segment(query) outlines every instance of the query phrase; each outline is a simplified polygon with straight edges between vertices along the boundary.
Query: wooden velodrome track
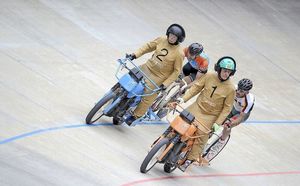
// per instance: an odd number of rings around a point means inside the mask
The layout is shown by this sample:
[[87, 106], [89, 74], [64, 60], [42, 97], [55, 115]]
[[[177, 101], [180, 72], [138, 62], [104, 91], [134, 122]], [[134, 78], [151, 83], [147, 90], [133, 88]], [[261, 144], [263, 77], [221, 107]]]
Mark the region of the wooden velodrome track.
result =
[[[240, 1], [236, 0], [170, 1], [106, 1], [88, 0], [84, 1], [58, 0], [14, 0], [6, 1], [2, 0], [0, 6], [0, 185], [65, 185], [208, 185], [298, 185], [300, 181], [300, 146], [298, 141], [300, 133], [300, 77], [299, 72], [300, 44], [300, 1], [295, 0], [279, 1], [268, 0]], [[194, 167], [184, 173], [178, 170], [171, 174], [164, 173], [161, 166], [157, 166], [147, 174], [140, 174], [139, 167], [148, 150], [149, 144], [168, 126], [155, 124], [141, 125], [133, 127], [112, 126], [110, 118], [103, 118], [93, 127], [89, 127], [84, 124], [85, 117], [94, 104], [116, 81], [114, 75], [117, 65], [116, 60], [135, 50], [146, 42], [165, 34], [166, 28], [173, 23], [178, 23], [185, 27], [187, 37], [182, 46], [195, 42], [201, 42], [210, 58], [210, 71], [219, 57], [226, 55], [233, 56], [238, 62], [238, 71], [233, 78], [235, 82], [244, 77], [254, 80], [253, 92], [256, 96], [256, 103], [252, 114], [247, 123], [234, 129], [231, 140], [225, 149], [212, 163], [210, 167]], [[139, 64], [144, 63], [149, 54], [135, 61]]]

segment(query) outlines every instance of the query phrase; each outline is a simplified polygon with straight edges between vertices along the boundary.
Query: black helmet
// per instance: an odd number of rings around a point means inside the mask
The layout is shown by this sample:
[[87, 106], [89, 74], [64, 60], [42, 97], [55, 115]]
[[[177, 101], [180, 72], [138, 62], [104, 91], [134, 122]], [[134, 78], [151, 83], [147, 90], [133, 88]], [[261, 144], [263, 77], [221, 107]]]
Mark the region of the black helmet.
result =
[[201, 54], [203, 50], [203, 46], [201, 44], [197, 43], [192, 43], [188, 48], [188, 52], [189, 50], [190, 55], [195, 56], [199, 55]]
[[246, 78], [243, 79], [238, 82], [238, 89], [246, 91], [249, 91], [253, 86], [253, 84], [251, 80]]
[[183, 27], [181, 25], [177, 24], [173, 24], [169, 26], [167, 30], [166, 34], [168, 37], [170, 32], [171, 33], [177, 36], [178, 38], [177, 42], [176, 42], [178, 45], [178, 41], [180, 43], [184, 41], [185, 37], [185, 31]]

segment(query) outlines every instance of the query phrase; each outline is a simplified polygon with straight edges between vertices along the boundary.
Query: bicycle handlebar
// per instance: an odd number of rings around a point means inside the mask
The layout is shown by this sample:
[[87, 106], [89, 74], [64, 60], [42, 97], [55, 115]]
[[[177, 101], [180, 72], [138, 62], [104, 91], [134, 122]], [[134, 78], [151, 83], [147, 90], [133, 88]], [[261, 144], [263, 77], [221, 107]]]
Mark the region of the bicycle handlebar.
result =
[[153, 86], [154, 84], [154, 89], [150, 88], [145, 82], [144, 85], [147, 89], [151, 91], [151, 93], [142, 95], [138, 95], [134, 94], [137, 96], [147, 96], [152, 95], [156, 92], [162, 89], [152, 80], [152, 79], [148, 77], [146, 73], [138, 66], [134, 63], [133, 62], [133, 61], [128, 58], [122, 58], [124, 59], [120, 59], [116, 60], [121, 64], [118, 67], [117, 71], [115, 75], [117, 78], [118, 80], [119, 78], [117, 74], [119, 71], [121, 67], [126, 68], [129, 72], [130, 70], [130, 69], [127, 65], [127, 61], [128, 61], [137, 69], [142, 73], [143, 77], [144, 78], [146, 78]]

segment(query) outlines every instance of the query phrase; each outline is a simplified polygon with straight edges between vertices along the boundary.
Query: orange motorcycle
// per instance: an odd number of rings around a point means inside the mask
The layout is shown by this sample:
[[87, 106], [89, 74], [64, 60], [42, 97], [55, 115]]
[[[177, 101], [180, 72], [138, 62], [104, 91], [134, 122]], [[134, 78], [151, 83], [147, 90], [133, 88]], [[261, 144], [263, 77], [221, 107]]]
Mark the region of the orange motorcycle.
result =
[[164, 164], [164, 172], [171, 173], [178, 167], [182, 165], [185, 161], [189, 152], [190, 152], [195, 139], [202, 136], [196, 136], [194, 135], [197, 129], [199, 129], [208, 135], [212, 131], [202, 124], [189, 112], [185, 110], [181, 111], [176, 110], [179, 114], [172, 122], [168, 122], [171, 124], [164, 133], [151, 145], [151, 149], [145, 158], [140, 167], [140, 172], [146, 173], [158, 163]]

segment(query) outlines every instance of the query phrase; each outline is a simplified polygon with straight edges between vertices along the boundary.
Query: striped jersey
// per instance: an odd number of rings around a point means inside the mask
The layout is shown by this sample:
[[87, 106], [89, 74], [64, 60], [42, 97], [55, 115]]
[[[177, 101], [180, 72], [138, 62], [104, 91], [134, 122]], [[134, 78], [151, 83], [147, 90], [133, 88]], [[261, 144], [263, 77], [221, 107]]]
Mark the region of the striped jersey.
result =
[[235, 110], [239, 111], [237, 112], [249, 113], [252, 109], [254, 105], [255, 100], [255, 96], [253, 94], [249, 93], [246, 96], [241, 98], [235, 97], [234, 102], [234, 106]]

